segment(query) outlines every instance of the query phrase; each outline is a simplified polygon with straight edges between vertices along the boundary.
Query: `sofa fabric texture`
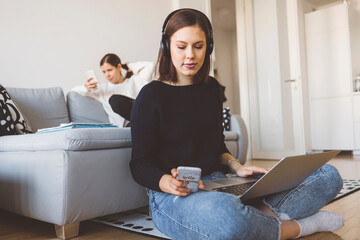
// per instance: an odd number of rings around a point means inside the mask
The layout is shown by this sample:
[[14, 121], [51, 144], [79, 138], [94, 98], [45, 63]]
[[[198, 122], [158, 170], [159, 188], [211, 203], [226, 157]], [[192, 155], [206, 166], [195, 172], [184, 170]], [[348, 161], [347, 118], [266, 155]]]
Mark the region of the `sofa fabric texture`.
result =
[[101, 150], [79, 151], [50, 151], [0, 152], [0, 194], [4, 197], [0, 197], [0, 208], [28, 217], [62, 226], [69, 223], [81, 221], [142, 207], [148, 205], [148, 200], [145, 189], [137, 184], [132, 180], [131, 173], [127, 170], [129, 163], [130, 148], [118, 148]]
[[[70, 116], [70, 121], [80, 123], [109, 123], [109, 119], [101, 103], [95, 99], [90, 97], [85, 97], [74, 91], [70, 91], [67, 95], [67, 103]], [[91, 106], [91, 109], [85, 108], [83, 106]]]

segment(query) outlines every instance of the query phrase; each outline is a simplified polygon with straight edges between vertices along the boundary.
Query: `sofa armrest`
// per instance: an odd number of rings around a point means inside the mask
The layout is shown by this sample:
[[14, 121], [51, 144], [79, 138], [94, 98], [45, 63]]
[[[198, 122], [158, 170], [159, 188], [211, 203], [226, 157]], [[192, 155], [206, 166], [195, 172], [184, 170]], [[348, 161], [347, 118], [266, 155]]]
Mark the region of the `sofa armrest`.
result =
[[230, 121], [230, 131], [235, 132], [238, 136], [238, 160], [241, 164], [245, 164], [248, 148], [248, 133], [247, 128], [244, 121], [241, 117], [240, 115], [232, 115]]

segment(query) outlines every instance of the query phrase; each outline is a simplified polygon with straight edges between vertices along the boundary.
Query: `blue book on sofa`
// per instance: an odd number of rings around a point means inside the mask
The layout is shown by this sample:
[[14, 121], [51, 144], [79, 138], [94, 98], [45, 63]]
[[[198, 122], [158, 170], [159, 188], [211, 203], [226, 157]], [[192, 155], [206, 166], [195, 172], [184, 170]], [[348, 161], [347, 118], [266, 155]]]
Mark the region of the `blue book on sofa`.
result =
[[117, 128], [117, 126], [111, 123], [76, 123], [70, 122], [72, 123], [62, 124], [60, 126], [56, 127], [46, 128], [40, 129], [35, 133], [43, 133], [60, 131], [77, 128]]

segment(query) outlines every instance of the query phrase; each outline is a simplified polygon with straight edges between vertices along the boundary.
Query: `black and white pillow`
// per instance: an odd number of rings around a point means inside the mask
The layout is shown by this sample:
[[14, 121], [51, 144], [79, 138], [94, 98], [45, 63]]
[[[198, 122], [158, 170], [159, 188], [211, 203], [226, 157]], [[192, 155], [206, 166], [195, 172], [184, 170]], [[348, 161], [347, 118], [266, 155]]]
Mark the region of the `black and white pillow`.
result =
[[230, 108], [228, 107], [224, 108], [223, 107], [222, 123], [222, 124], [224, 131], [230, 131], [230, 116], [231, 118], [230, 112]]
[[[0, 99], [7, 108], [9, 110], [4, 110], [10, 112], [13, 123], [17, 134], [25, 134], [32, 133], [30, 126], [26, 123], [25, 119], [13, 100], [12, 99], [10, 95], [4, 87], [0, 84]], [[6, 109], [2, 107], [1, 109]]]
[[16, 131], [14, 121], [13, 121], [11, 113], [7, 106], [3, 100], [0, 100], [0, 136], [9, 135], [13, 135], [17, 134]]

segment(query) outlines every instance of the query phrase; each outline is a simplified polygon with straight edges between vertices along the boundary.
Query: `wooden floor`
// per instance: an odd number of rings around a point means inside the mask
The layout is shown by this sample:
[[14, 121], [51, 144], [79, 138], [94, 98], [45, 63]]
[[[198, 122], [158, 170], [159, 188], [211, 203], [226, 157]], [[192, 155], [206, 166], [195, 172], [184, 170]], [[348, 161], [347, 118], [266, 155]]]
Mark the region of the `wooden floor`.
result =
[[[344, 217], [345, 221], [345, 226], [333, 233], [319, 233], [308, 236], [299, 239], [310, 240], [360, 240], [360, 190], [333, 202], [324, 207], [323, 210], [325, 210], [337, 213]], [[354, 156], [349, 152], [343, 152], [338, 156], [329, 162], [331, 164], [337, 168], [343, 178], [349, 178], [360, 179], [360, 156]], [[261, 160], [253, 160], [253, 164], [259, 166], [270, 167], [274, 165], [277, 161]]]
[[[334, 233], [319, 233], [300, 239], [313, 240], [327, 240], [338, 239], [351, 240], [360, 239], [360, 190], [343, 198], [333, 202], [323, 209], [334, 212], [343, 216], [345, 220], [345, 226]], [[8, 212], [0, 211], [0, 239], [8, 240], [27, 239], [56, 239], [54, 225], [47, 223], [23, 217]], [[159, 239], [144, 235], [138, 234], [97, 223], [89, 221], [85, 221], [80, 224], [80, 235], [76, 239], [82, 240], [89, 239], [111, 239], [142, 240]], [[329, 162], [338, 168], [343, 178], [360, 178], [360, 156], [354, 157], [349, 153], [344, 153]], [[270, 167], [276, 163], [276, 161], [262, 160], [253, 160], [254, 165], [266, 167]]]

